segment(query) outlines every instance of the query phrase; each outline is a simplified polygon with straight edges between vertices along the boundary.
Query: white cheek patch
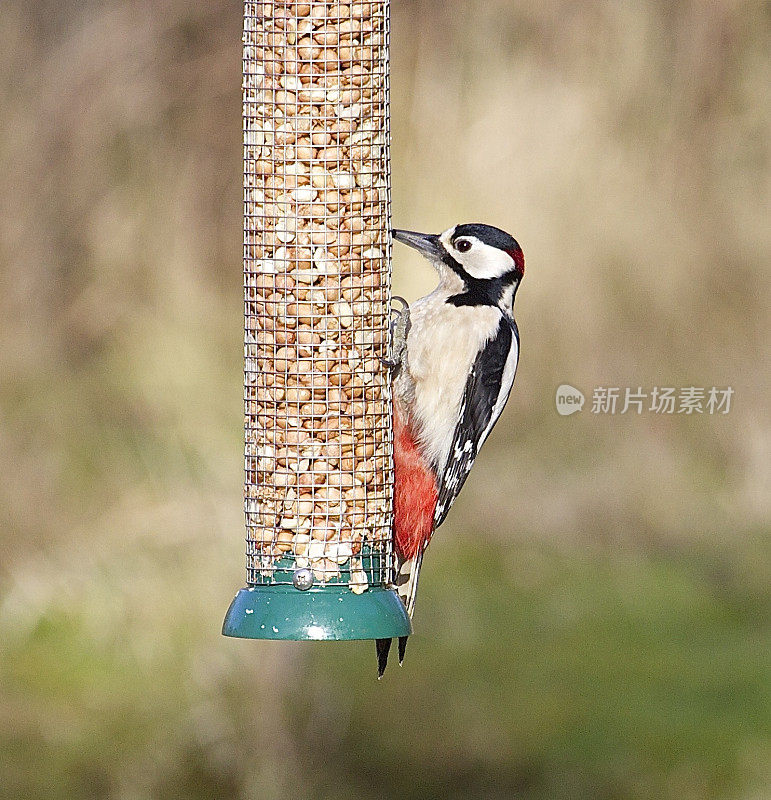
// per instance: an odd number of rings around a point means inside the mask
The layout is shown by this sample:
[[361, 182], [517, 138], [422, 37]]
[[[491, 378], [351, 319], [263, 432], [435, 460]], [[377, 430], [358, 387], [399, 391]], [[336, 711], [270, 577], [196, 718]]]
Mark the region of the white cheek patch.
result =
[[467, 253], [455, 255], [461, 262], [465, 270], [473, 277], [479, 279], [488, 279], [497, 278], [512, 270], [514, 266], [512, 259], [508, 254], [501, 250], [474, 240], [473, 246]]
[[440, 240], [446, 249], [470, 276], [479, 279], [491, 279], [499, 277], [512, 270], [515, 266], [510, 256], [502, 250], [485, 244], [475, 237], [471, 236], [466, 237], [472, 244], [470, 250], [465, 253], [458, 252], [451, 243], [456, 228], [452, 227], [440, 235]]

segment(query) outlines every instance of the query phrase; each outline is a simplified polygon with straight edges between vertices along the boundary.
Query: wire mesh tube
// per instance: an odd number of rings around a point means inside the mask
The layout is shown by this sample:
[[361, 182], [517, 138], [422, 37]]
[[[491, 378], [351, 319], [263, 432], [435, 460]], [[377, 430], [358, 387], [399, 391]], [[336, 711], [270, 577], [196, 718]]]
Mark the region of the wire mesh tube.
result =
[[391, 510], [393, 484], [389, 377], [379, 357], [386, 357], [390, 299], [389, 48], [389, 2], [382, 0], [345, 5], [320, 1], [296, 2], [245, 2], [243, 81], [244, 159], [245, 394], [245, 496], [248, 585], [287, 583], [296, 568], [310, 568], [316, 584], [346, 584], [356, 594], [392, 578]]

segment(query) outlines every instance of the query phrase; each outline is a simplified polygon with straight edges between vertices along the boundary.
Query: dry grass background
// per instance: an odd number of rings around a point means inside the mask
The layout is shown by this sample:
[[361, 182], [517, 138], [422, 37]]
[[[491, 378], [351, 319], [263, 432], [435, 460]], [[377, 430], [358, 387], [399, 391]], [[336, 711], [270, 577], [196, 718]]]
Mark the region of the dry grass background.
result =
[[[482, 798], [765, 798], [771, 790], [769, 668], [770, 486], [769, 363], [769, 10], [763, 2], [606, 2], [395, 1], [393, 15], [394, 222], [403, 227], [436, 231], [459, 221], [489, 221], [515, 233], [525, 250], [528, 272], [516, 304], [524, 351], [514, 395], [451, 517], [431, 549], [410, 657], [404, 669], [376, 685], [368, 646], [276, 645], [222, 640], [217, 633], [229, 599], [241, 582], [240, 5], [234, 2], [9, 2], [0, 28], [0, 572], [0, 798], [71, 799], [347, 797]], [[734, 386], [734, 406], [727, 416], [556, 416], [553, 390], [564, 381], [590, 394], [594, 386]], [[397, 250], [395, 286], [410, 298], [431, 287], [432, 275], [416, 256]]]

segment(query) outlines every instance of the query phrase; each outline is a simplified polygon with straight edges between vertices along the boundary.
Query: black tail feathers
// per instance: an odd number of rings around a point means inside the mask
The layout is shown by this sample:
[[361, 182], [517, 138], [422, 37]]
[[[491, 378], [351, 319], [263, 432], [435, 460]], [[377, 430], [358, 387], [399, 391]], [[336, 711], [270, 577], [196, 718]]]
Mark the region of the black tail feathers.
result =
[[399, 637], [398, 649], [399, 657], [399, 661], [400, 667], [403, 663], [406, 649], [408, 638], [408, 636]]
[[[392, 642], [390, 638], [376, 639], [376, 648], [378, 668], [378, 679], [382, 678], [387, 666], [389, 654]], [[401, 636], [398, 643], [399, 664], [402, 665], [405, 654], [408, 636]]]
[[390, 638], [376, 639], [376, 646], [378, 669], [378, 679], [382, 678], [388, 663], [388, 657], [392, 641]]

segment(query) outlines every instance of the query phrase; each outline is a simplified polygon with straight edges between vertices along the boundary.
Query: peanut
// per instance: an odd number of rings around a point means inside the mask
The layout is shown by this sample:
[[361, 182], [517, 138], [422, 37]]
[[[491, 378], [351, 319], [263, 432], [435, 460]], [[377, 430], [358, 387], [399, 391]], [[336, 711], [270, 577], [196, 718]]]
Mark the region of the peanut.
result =
[[342, 567], [350, 571], [349, 590], [359, 594], [370, 586], [359, 555], [367, 546], [387, 554], [392, 490], [388, 376], [380, 359], [386, 356], [389, 280], [387, 255], [389, 230], [386, 95], [386, 2], [277, 1], [246, 3], [244, 34], [244, 235], [245, 359], [245, 505], [250, 569], [269, 580], [280, 558], [290, 557], [296, 567], [311, 567], [318, 582], [339, 581]]

